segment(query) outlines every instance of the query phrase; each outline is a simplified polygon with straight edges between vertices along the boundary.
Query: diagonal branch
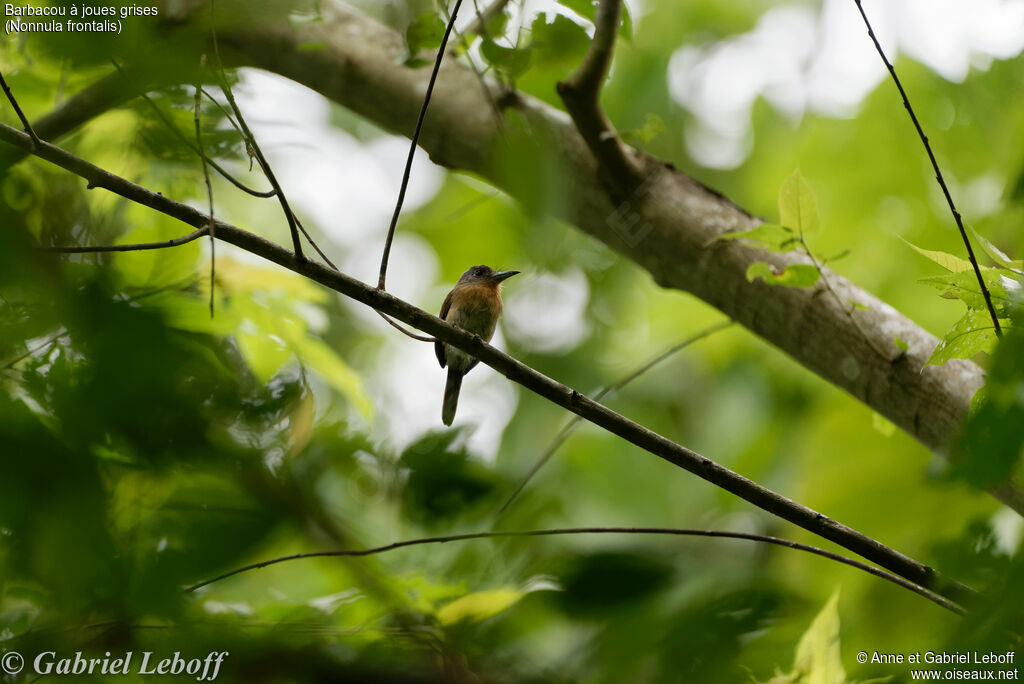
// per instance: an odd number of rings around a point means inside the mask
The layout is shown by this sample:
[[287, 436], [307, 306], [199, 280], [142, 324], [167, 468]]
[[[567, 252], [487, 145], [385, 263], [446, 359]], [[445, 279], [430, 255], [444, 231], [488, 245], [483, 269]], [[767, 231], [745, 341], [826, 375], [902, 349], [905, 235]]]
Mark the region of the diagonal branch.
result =
[[890, 573], [853, 559], [816, 547], [768, 535], [712, 530], [677, 528], [633, 527], [581, 527], [547, 529], [496, 531], [468, 533], [408, 540], [366, 549], [340, 550], [299, 553], [253, 563], [221, 574], [185, 588], [183, 593], [191, 593], [201, 588], [242, 573], [294, 560], [327, 557], [362, 557], [418, 545], [447, 543], [471, 540], [518, 537], [539, 537], [584, 534], [629, 534], [685, 536], [745, 540], [765, 543], [814, 554], [855, 568], [893, 583], [920, 595], [942, 607], [961, 616], [967, 612], [959, 605], [929, 590]]
[[[270, 183], [281, 206], [287, 220], [295, 254], [300, 259], [304, 258], [296, 217], [275, 175], [254, 136], [246, 123], [243, 115], [236, 102], [227, 79], [224, 74], [224, 66], [220, 56], [216, 32], [214, 31], [212, 38], [215, 59], [217, 63], [215, 71], [218, 78], [220, 87], [231, 109], [234, 113], [238, 124], [241, 129], [246, 144], [255, 156], [264, 174]], [[213, 6], [211, 1], [211, 12]]]
[[609, 175], [618, 190], [624, 194], [631, 192], [641, 181], [643, 174], [642, 166], [629, 153], [600, 104], [600, 91], [611, 65], [615, 42], [620, 22], [622, 0], [600, 0], [595, 19], [595, 33], [590, 46], [579, 68], [568, 80], [557, 84], [557, 90], [576, 126], [603, 171]]
[[168, 248], [183, 245], [209, 234], [209, 220], [206, 225], [186, 235], [173, 239], [155, 242], [89, 246], [39, 247], [39, 251], [46, 252], [70, 254], [121, 252], [143, 251]]
[[0, 84], [5, 94], [23, 125], [24, 129], [32, 140], [34, 144], [38, 145], [40, 140], [25, 114], [22, 110], [9, 86], [0, 72]]
[[875, 34], [863, 8], [860, 0], [854, 0], [866, 26], [869, 35], [878, 53], [890, 74], [901, 96], [902, 100], [929, 158], [938, 182], [953, 216], [966, 248], [967, 254], [974, 271], [994, 326], [995, 333], [998, 337], [1002, 337], [1002, 330], [988, 289], [985, 283], [971, 243], [964, 226], [961, 215], [956, 208], [931, 147], [892, 64], [886, 56]]
[[[203, 142], [201, 126], [201, 103], [202, 99], [201, 84], [197, 81], [195, 86], [194, 107], [194, 127], [196, 139], [196, 147], [199, 153], [208, 198], [209, 212], [210, 260], [210, 293], [209, 306], [211, 319], [214, 315], [215, 303], [215, 262], [216, 257], [214, 201], [213, 191], [208, 166], [208, 160]], [[205, 64], [205, 54], [202, 60]]]
[[[858, 531], [771, 490], [617, 413], [494, 348], [481, 339], [379, 289], [302, 257], [241, 228], [217, 220], [216, 233], [218, 238], [297, 273], [433, 336], [471, 355], [518, 384], [646, 451], [690, 472], [768, 512], [838, 544], [908, 580], [955, 600], [971, 593], [969, 589], [919, 562]], [[0, 140], [20, 148], [86, 179], [91, 187], [100, 187], [198, 228], [208, 225], [209, 217], [192, 207], [170, 199], [102, 169], [45, 141], [35, 148], [31, 137], [0, 123]]]
[[[677, 352], [717, 332], [734, 324], [728, 320], [708, 327], [678, 343], [641, 366], [628, 375], [605, 387], [593, 396], [594, 400], [598, 401], [610, 394], [619, 390]], [[537, 460], [496, 513], [496, 518], [500, 518], [542, 467], [546, 464], [569, 437], [582, 420], [579, 416], [575, 416], [565, 424], [545, 451]]]
[[510, 0], [496, 0], [484, 9], [476, 8], [476, 16], [472, 22], [466, 27], [464, 33], [475, 33], [481, 35], [486, 34], [486, 27], [489, 22], [497, 17], [504, 11]]

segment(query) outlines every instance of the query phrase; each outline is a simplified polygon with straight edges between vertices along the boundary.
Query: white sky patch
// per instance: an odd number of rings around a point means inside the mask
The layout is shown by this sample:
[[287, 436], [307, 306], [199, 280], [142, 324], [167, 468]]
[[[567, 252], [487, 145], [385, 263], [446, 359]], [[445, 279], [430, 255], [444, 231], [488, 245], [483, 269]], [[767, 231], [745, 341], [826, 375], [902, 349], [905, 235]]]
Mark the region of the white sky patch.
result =
[[[299, 212], [311, 216], [318, 226], [338, 245], [349, 248], [377, 240], [381, 249], [395, 204], [409, 147], [409, 140], [389, 135], [364, 144], [329, 123], [329, 103], [317, 93], [282, 77], [251, 69], [242, 69], [242, 83], [235, 90], [236, 99], [290, 201]], [[418, 151], [413, 165], [411, 179], [402, 212], [414, 211], [434, 197], [444, 179], [444, 172], [429, 161], [425, 152]], [[253, 113], [274, 112], [271, 116]]]
[[[447, 371], [439, 366], [432, 344], [412, 341], [396, 333], [385, 341], [370, 383], [376, 405], [388, 409], [379, 411], [375, 432], [380, 429], [380, 436], [387, 438], [396, 451], [401, 451], [428, 431], [445, 429], [441, 419], [441, 406]], [[502, 434], [514, 414], [518, 401], [518, 395], [513, 383], [483, 364], [479, 364], [464, 377], [454, 427], [473, 426], [466, 444], [470, 452], [491, 463], [497, 458]], [[505, 347], [500, 328], [490, 343], [500, 349]]]
[[517, 276], [504, 298], [506, 303], [504, 316], [506, 329], [510, 337], [517, 345], [534, 351], [547, 353], [571, 350], [577, 346], [589, 331], [585, 315], [590, 293], [586, 277], [579, 267], [572, 267], [559, 274], [547, 272]]
[[[689, 125], [685, 134], [689, 151], [700, 163], [713, 168], [733, 168], [741, 163], [752, 149], [750, 109], [758, 97], [764, 97], [779, 110], [796, 118], [809, 110], [831, 116], [853, 116], [863, 98], [888, 75], [871, 42], [855, 4], [849, 0], [825, 0], [819, 14], [806, 5], [787, 5], [766, 11], [752, 31], [705, 47], [685, 46], [676, 51], [670, 62], [668, 81], [672, 97], [696, 116], [696, 123]], [[1024, 51], [1024, 3], [1019, 0], [864, 0], [863, 6], [890, 61], [895, 61], [902, 50], [951, 81], [963, 81], [972, 66], [985, 69], [993, 58], [1008, 59]]]
[[1018, 552], [1024, 532], [1024, 520], [1016, 512], [1004, 506], [991, 517], [990, 522], [999, 547], [1001, 551], [1012, 557]]

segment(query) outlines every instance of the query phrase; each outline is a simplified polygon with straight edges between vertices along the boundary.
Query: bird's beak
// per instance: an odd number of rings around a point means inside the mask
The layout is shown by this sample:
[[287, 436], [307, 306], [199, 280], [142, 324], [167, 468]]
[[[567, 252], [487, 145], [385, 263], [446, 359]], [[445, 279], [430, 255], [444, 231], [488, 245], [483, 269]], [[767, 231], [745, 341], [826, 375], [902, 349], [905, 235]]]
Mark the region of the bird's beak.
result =
[[510, 270], [508, 271], [502, 271], [494, 273], [491, 277], [491, 279], [497, 282], [501, 282], [521, 272], [517, 270]]

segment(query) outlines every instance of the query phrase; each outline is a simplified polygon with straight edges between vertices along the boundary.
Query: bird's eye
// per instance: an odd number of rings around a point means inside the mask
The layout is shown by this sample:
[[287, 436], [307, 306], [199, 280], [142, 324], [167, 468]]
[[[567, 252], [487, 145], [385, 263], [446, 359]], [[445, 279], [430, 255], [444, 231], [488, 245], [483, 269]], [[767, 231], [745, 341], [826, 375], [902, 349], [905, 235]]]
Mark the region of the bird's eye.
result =
[[478, 276], [482, 276], [485, 274], [484, 273], [483, 269], [479, 269], [479, 268], [475, 270], [475, 275]]

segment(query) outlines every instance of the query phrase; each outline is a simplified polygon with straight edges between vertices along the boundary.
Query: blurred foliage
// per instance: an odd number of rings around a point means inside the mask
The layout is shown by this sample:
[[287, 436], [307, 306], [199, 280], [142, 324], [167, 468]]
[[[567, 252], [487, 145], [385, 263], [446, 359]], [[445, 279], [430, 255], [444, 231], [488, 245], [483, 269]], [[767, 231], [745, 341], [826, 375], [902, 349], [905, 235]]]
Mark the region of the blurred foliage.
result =
[[[985, 364], [990, 376], [954, 449], [953, 467], [766, 344], [733, 327], [683, 351], [608, 399], [610, 406], [742, 473], [940, 569], [982, 591], [964, 620], [878, 578], [804, 554], [740, 541], [607, 535], [493, 539], [413, 546], [363, 558], [310, 558], [267, 566], [186, 593], [182, 589], [232, 569], [280, 556], [482, 530], [604, 525], [704, 527], [759, 532], [830, 546], [591, 426], [582, 425], [502, 516], [496, 510], [564, 425], [565, 413], [482, 367], [467, 378], [461, 411], [484, 405], [489, 419], [442, 431], [437, 415], [443, 379], [428, 350], [305, 279], [218, 244], [210, 316], [211, 254], [206, 240], [167, 250], [58, 257], [33, 246], [166, 240], [189, 229], [29, 158], [0, 173], [0, 650], [204, 656], [229, 651], [218, 681], [800, 682], [909, 681], [909, 667], [856, 661], [855, 653], [1019, 649], [1024, 588], [1020, 519], [982, 492], [1021, 462], [1024, 439], [1024, 348], [1019, 329], [950, 351]], [[981, 310], [962, 262], [962, 244], [890, 83], [882, 83], [846, 120], [807, 112], [799, 122], [760, 99], [752, 111], [750, 156], [730, 172], [703, 168], [687, 152], [684, 133], [693, 120], [670, 96], [665, 72], [679, 47], [711, 45], [750, 30], [772, 2], [650, 1], [628, 20], [602, 100], [613, 121], [646, 149], [711, 184], [751, 211], [779, 221], [742, 236], [780, 250], [804, 249], [941, 335], [967, 314]], [[530, 192], [531, 202], [520, 206], [472, 177], [446, 173], [437, 192], [402, 216], [391, 278], [411, 284], [413, 302], [433, 311], [467, 264], [488, 263], [525, 271], [507, 287], [502, 344], [524, 362], [584, 392], [610, 384], [721, 316], [682, 293], [657, 289], [645, 271], [551, 217], [571, 181], [556, 164], [556, 149], [511, 116], [501, 173]], [[210, 17], [184, 22], [188, 3], [163, 3], [158, 20], [134, 20], [122, 36], [22, 34], [0, 46], [0, 66], [25, 111], [35, 120], [120, 64], [142, 64], [178, 85], [149, 93], [177, 134], [144, 101], [134, 100], [100, 115], [60, 141], [67, 150], [168, 196], [206, 206], [201, 167], [190, 148], [196, 56], [212, 21], [225, 31], [245, 21], [319, 21], [318, 3], [225, 3]], [[991, 269], [985, 271], [1008, 322], [1016, 316], [1024, 177], [1024, 56], [974, 68], [959, 84], [905, 57], [896, 64]], [[594, 3], [565, 0], [557, 11], [519, 16], [516, 3], [456, 47], [461, 58], [558, 107], [555, 83], [570, 74], [586, 51]], [[359, 3], [406, 37], [410, 67], [429, 62], [444, 25], [430, 0]], [[266, 188], [222, 108], [205, 99], [201, 111], [206, 151], [253, 187]], [[287, 235], [275, 201], [248, 198], [214, 177], [217, 214], [278, 241]], [[383, 228], [358, 232], [368, 249], [316, 222], [312, 208], [295, 200], [306, 224], [335, 261], [374, 269]], [[333, 109], [330, 132], [368, 150], [386, 135], [356, 115]], [[527, 146], [550, 151], [550, 164], [525, 167]], [[246, 118], [276, 119], [278, 102]], [[403, 262], [402, 246], [414, 247], [419, 263]], [[289, 189], [311, 181], [279, 174]]]

